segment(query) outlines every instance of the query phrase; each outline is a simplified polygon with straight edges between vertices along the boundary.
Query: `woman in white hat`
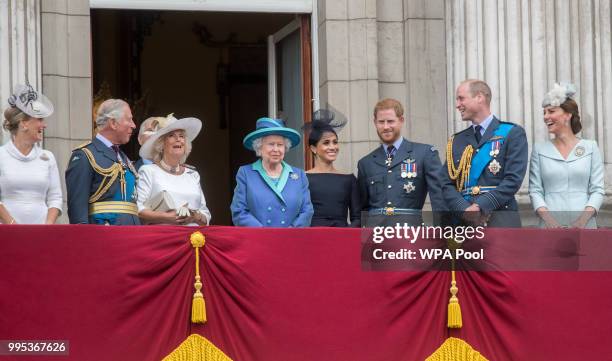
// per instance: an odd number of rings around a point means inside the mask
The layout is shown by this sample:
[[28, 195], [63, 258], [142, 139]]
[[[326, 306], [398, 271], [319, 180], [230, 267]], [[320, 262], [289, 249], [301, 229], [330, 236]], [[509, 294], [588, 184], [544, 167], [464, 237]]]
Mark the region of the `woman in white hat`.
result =
[[61, 213], [62, 197], [58, 168], [56, 161], [52, 153], [41, 148], [40, 144], [46, 124], [44, 119], [53, 113], [53, 105], [44, 95], [34, 90], [28, 83], [27, 85], [17, 85], [8, 102], [10, 106], [4, 111], [4, 127], [11, 135], [10, 140], [0, 148], [0, 222], [6, 224], [54, 224]]
[[202, 124], [200, 120], [195, 118], [188, 118], [176, 119], [172, 114], [165, 118], [160, 119], [158, 130], [145, 141], [139, 153], [142, 158], [151, 159], [153, 164], [143, 165], [139, 170], [139, 177], [137, 187], [137, 204], [140, 218], [146, 223], [153, 224], [201, 225], [208, 225], [211, 217], [200, 183], [200, 174], [192, 167], [184, 164], [192, 148], [191, 143], [201, 130]]
[[565, 226], [581, 228], [596, 228], [595, 216], [604, 200], [604, 165], [596, 141], [576, 137], [582, 127], [577, 103], [573, 98], [576, 92], [575, 86], [571, 84], [556, 84], [543, 100], [544, 122], [549, 133], [555, 136], [553, 140], [534, 144], [530, 162], [529, 192], [534, 209], [541, 220], [541, 225], [550, 228]]
[[281, 120], [268, 118], [260, 118], [256, 123], [256, 130], [250, 133], [244, 138], [243, 143], [246, 148], [254, 151], [260, 159], [254, 163], [240, 167], [236, 176], [237, 185], [234, 192], [231, 208], [233, 223], [237, 226], [264, 227], [306, 227], [310, 226], [313, 210], [308, 185], [308, 180], [303, 170], [291, 166], [283, 161], [286, 151], [298, 145], [301, 137], [298, 132], [285, 126]]

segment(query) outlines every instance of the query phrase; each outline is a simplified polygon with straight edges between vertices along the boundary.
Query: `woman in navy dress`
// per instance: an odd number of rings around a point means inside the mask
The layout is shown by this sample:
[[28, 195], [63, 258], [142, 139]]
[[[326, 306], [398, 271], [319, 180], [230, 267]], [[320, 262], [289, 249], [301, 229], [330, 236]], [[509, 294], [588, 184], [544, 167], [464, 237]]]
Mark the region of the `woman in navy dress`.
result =
[[314, 113], [312, 122], [307, 124], [304, 128], [308, 135], [309, 148], [314, 155], [315, 166], [307, 172], [311, 199], [314, 209], [314, 214], [310, 226], [345, 227], [360, 227], [360, 205], [359, 194], [356, 177], [352, 174], [342, 174], [335, 168], [334, 164], [339, 152], [339, 145], [337, 132], [346, 124], [346, 120], [338, 120], [333, 112], [326, 110], [319, 110]]

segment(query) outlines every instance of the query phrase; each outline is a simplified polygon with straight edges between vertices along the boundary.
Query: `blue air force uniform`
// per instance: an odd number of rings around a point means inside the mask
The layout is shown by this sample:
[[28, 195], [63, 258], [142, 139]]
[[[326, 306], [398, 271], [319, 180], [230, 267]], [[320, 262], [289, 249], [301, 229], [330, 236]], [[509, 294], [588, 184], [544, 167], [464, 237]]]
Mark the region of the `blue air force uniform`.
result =
[[401, 143], [390, 160], [382, 144], [358, 162], [358, 181], [362, 203], [362, 209], [367, 211], [371, 214], [400, 214], [404, 211], [421, 211], [429, 191], [433, 210], [438, 211], [446, 209], [443, 203], [439, 178], [441, 164], [438, 152], [432, 145], [417, 143], [401, 138]]
[[[507, 122], [503, 122], [493, 117], [478, 143], [476, 138], [474, 127], [471, 126], [453, 136], [447, 146], [447, 159], [442, 172], [442, 186], [444, 199], [451, 212], [462, 212], [473, 203], [477, 204], [485, 215], [495, 211], [506, 211], [497, 215], [493, 214], [488, 223], [491, 226], [514, 227], [520, 227], [521, 222], [518, 213], [518, 206], [515, 195], [520, 188], [527, 169], [528, 159], [528, 146], [525, 131], [521, 126]], [[452, 153], [452, 159], [448, 159], [448, 153]], [[463, 159], [463, 169], [459, 169]]]
[[66, 178], [68, 209], [68, 215], [71, 224], [136, 225], [140, 224], [137, 211], [135, 187], [136, 183], [136, 172], [129, 159], [123, 152], [119, 151], [119, 155], [109, 146], [113, 145], [105, 138], [98, 134], [93, 140], [74, 149], [66, 173]]

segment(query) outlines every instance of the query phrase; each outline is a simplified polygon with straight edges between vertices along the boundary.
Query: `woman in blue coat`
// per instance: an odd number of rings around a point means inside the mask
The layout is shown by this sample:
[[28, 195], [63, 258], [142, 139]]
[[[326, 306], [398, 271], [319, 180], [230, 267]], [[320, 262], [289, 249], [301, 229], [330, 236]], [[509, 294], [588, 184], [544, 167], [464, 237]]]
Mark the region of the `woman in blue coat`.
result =
[[246, 148], [254, 151], [260, 159], [251, 164], [241, 166], [236, 174], [237, 185], [235, 189], [231, 206], [232, 218], [234, 225], [239, 226], [262, 227], [309, 227], [313, 213], [313, 207], [310, 198], [308, 180], [303, 170], [292, 166], [283, 161], [286, 152], [299, 144], [301, 136], [298, 132], [290, 128], [285, 127], [281, 120], [266, 118], [260, 118], [256, 123], [256, 130], [248, 134], [244, 139], [243, 143]]

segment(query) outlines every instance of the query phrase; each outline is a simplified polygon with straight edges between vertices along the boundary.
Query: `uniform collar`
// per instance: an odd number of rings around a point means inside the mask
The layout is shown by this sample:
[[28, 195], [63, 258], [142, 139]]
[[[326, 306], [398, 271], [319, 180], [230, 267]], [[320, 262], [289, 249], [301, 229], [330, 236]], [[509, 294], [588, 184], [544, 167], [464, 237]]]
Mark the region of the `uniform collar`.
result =
[[112, 142], [102, 135], [98, 133], [97, 135], [96, 133], [96, 138], [102, 142], [103, 144], [109, 148], [110, 148], [114, 145]]
[[[403, 137], [399, 137], [393, 144], [396, 150], [399, 150], [401, 145], [403, 141]], [[387, 148], [390, 146], [384, 143], [383, 142], [382, 146], [385, 152], [386, 154], [387, 152]]]
[[[487, 118], [479, 124], [482, 128], [481, 131], [481, 135], [483, 135], [486, 131], [495, 117], [494, 114], [491, 113]], [[478, 125], [472, 122], [472, 127], [474, 128]]]

